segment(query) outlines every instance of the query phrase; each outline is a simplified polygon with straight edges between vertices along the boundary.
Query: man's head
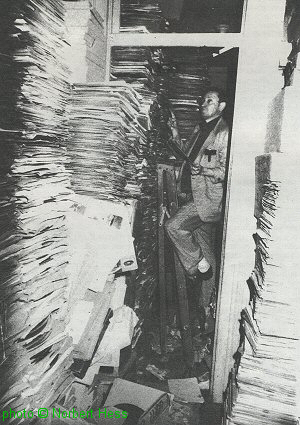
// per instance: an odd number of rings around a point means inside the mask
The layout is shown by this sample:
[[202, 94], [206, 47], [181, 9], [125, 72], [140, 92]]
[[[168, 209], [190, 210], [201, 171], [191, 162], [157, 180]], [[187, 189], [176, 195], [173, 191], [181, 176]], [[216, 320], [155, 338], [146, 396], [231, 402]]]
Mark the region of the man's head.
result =
[[225, 95], [223, 91], [215, 87], [210, 87], [203, 95], [198, 101], [199, 106], [202, 117], [207, 121], [210, 121], [222, 115], [223, 112], [226, 106], [226, 99]]

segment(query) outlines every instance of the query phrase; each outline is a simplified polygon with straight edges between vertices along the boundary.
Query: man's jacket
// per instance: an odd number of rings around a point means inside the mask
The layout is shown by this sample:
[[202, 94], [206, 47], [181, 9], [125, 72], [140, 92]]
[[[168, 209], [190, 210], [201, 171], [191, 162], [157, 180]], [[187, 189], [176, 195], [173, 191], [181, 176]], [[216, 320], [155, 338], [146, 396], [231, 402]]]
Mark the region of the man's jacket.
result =
[[[201, 220], [205, 222], [216, 222], [220, 220], [221, 216], [226, 164], [229, 130], [226, 121], [221, 117], [214, 128], [209, 134], [200, 149], [197, 158], [193, 163], [195, 167], [189, 167], [186, 160], [183, 164], [181, 174], [184, 178], [184, 170], [188, 170], [192, 172], [191, 181], [191, 185], [194, 202], [198, 211]], [[187, 157], [191, 153], [196, 142], [200, 127], [196, 127], [190, 140], [187, 150]]]

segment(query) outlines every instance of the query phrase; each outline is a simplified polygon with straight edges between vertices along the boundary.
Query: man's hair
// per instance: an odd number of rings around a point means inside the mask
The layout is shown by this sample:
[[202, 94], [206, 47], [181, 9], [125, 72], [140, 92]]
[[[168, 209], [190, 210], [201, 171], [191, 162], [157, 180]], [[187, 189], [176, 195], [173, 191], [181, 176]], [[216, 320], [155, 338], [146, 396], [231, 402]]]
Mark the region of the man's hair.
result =
[[206, 88], [202, 95], [203, 98], [207, 93], [212, 92], [218, 93], [217, 94], [219, 98], [219, 102], [226, 102], [227, 104], [227, 98], [226, 94], [224, 90], [219, 88], [220, 87], [213, 86], [209, 86], [211, 87]]

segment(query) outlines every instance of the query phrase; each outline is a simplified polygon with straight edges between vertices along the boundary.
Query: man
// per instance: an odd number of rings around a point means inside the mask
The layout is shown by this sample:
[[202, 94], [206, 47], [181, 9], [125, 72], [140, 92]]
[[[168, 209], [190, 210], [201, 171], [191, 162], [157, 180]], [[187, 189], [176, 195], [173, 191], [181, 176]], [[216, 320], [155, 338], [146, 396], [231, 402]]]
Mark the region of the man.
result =
[[[216, 88], [210, 88], [199, 102], [200, 112], [204, 121], [202, 126], [196, 125], [186, 151], [186, 160], [183, 166], [182, 178], [188, 171], [191, 187], [193, 200], [182, 206], [174, 216], [165, 223], [166, 231], [172, 242], [182, 264], [187, 274], [192, 277], [200, 275], [202, 282], [202, 306], [204, 307], [206, 316], [209, 316], [209, 306], [215, 283], [216, 262], [214, 249], [216, 224], [220, 221], [221, 217], [223, 195], [229, 130], [225, 120], [221, 117], [226, 106], [226, 100], [222, 91]], [[173, 140], [178, 143], [180, 139], [174, 115], [172, 113], [171, 128]]]

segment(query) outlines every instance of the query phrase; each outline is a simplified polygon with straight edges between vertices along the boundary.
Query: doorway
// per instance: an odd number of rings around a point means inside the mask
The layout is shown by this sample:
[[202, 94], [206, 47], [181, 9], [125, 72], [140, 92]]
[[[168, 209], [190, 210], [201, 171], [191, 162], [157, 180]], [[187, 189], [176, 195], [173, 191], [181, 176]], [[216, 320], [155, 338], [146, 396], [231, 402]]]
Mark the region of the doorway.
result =
[[[184, 149], [195, 126], [199, 121], [199, 107], [197, 100], [206, 89], [212, 86], [218, 87], [226, 93], [227, 103], [225, 118], [231, 130], [233, 120], [238, 54], [238, 48], [233, 48], [226, 51], [219, 47], [189, 47], [113, 46], [111, 54], [111, 80], [124, 80], [135, 89], [144, 110], [149, 115], [149, 120], [141, 119], [141, 124], [147, 129], [148, 145], [145, 151], [145, 160], [151, 162], [154, 174], [158, 163], [173, 161], [176, 170], [180, 168], [182, 161], [176, 157], [166, 142], [167, 134], [166, 122], [170, 110], [174, 113], [181, 137], [181, 148]], [[150, 285], [143, 285], [143, 278], [138, 278], [135, 282], [135, 309], [144, 318], [144, 342], [141, 354], [141, 362], [137, 367], [137, 381], [144, 384], [158, 386], [156, 374], [164, 373], [173, 378], [196, 377], [203, 383], [204, 393], [208, 398], [213, 355], [214, 328], [223, 239], [223, 219], [216, 229], [216, 272], [214, 276], [214, 290], [212, 294], [210, 305], [212, 321], [209, 333], [203, 333], [201, 326], [201, 314], [198, 309], [200, 295], [198, 286], [187, 280], [187, 284], [194, 351], [195, 367], [191, 371], [186, 367], [181, 338], [177, 304], [178, 300], [174, 286], [174, 265], [170, 254], [166, 264], [168, 310], [167, 339], [167, 356], [162, 356], [159, 326], [160, 303], [158, 287], [158, 266], [157, 217], [147, 242], [152, 252], [147, 261], [143, 258], [138, 259], [142, 275], [149, 273], [149, 263], [153, 274]], [[145, 188], [142, 198], [144, 213], [154, 216], [157, 215], [157, 203], [153, 201], [157, 196], [157, 185]], [[187, 202], [186, 194], [181, 192], [178, 181], [177, 190], [180, 206]], [[152, 371], [152, 382], [144, 382], [145, 376], [149, 379], [149, 373], [144, 373], [149, 364], [156, 367]], [[136, 228], [135, 236], [138, 250], [139, 239], [144, 230], [142, 224]], [[230, 154], [230, 142], [226, 161], [228, 162]], [[172, 252], [167, 240], [167, 252]], [[142, 217], [140, 223], [144, 222]]]

